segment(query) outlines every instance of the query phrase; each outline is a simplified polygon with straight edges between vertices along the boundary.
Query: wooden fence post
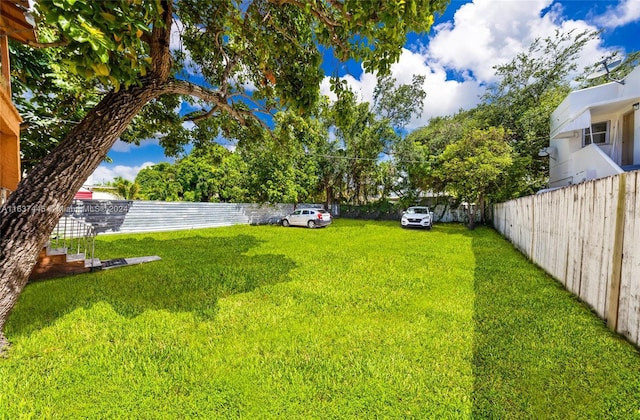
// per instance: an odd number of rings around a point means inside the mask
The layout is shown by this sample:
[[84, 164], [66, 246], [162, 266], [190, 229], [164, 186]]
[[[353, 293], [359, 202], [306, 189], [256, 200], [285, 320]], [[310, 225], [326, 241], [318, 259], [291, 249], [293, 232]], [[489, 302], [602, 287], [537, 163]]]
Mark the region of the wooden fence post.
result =
[[626, 183], [626, 173], [618, 174], [619, 184], [617, 202], [613, 249], [612, 266], [611, 275], [609, 283], [610, 284], [608, 300], [607, 317], [607, 326], [615, 332], [617, 328], [622, 266], [624, 233], [625, 215]]

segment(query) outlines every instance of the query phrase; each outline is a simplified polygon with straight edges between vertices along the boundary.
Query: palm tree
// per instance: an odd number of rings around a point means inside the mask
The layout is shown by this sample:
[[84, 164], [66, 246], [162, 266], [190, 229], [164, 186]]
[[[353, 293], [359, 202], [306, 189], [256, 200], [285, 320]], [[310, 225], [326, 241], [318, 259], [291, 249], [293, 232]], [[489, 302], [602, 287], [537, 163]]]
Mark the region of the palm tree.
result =
[[117, 190], [117, 194], [121, 197], [126, 200], [132, 200], [136, 198], [139, 192], [140, 188], [139, 184], [135, 182], [130, 181], [121, 177], [115, 177], [113, 184]]

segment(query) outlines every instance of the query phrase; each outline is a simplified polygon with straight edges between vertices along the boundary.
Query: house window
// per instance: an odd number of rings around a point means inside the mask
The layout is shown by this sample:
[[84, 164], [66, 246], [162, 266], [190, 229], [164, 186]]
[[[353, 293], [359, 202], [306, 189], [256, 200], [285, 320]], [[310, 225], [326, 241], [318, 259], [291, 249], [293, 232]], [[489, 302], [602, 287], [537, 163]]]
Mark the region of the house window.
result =
[[609, 144], [609, 129], [610, 121], [605, 121], [592, 124], [590, 128], [584, 129], [583, 134], [583, 142], [585, 146], [586, 146], [592, 143], [597, 144]]

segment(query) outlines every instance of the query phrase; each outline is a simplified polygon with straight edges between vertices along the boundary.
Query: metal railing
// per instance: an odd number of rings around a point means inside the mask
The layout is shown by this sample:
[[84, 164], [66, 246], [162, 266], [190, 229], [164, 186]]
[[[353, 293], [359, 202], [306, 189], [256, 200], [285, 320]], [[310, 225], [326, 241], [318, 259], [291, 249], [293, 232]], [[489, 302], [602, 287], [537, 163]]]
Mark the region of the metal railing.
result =
[[93, 266], [93, 262], [95, 251], [95, 242], [96, 230], [92, 225], [65, 214], [61, 218], [51, 234], [49, 242], [49, 247], [63, 250], [68, 254], [68, 259], [83, 259]]

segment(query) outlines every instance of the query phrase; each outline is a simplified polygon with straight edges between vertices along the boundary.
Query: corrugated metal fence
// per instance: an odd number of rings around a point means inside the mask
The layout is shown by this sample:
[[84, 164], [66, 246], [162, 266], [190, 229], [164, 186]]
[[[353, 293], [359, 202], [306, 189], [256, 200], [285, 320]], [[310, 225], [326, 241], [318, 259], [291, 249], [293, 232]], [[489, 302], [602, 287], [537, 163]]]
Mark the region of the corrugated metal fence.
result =
[[82, 220], [93, 225], [98, 233], [129, 233], [178, 230], [225, 226], [240, 224], [258, 224], [277, 223], [281, 217], [293, 211], [293, 205], [284, 204], [272, 205], [225, 203], [164, 202], [152, 201], [98, 200], [76, 200], [67, 212], [74, 217]]
[[494, 226], [522, 252], [595, 310], [605, 320], [611, 328], [625, 336], [636, 345], [640, 344], [640, 200], [640, 172], [629, 172], [499, 204], [494, 206]]

